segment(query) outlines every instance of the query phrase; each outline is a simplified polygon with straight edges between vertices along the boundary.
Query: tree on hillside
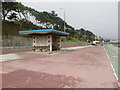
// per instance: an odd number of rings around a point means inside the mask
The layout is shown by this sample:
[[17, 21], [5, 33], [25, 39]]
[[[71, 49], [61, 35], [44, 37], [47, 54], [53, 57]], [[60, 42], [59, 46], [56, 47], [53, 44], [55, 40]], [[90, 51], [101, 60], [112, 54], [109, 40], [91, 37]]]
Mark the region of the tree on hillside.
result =
[[23, 15], [25, 19], [28, 19], [29, 15], [28, 17], [28, 13], [30, 9], [26, 6], [25, 7], [22, 3], [16, 2], [2, 2], [2, 11], [3, 19], [5, 20], [7, 16], [11, 11], [12, 13], [15, 12], [19, 14], [20, 19], [22, 19], [21, 13]]
[[4, 21], [9, 12], [13, 11], [12, 10], [16, 11], [16, 6], [17, 2], [2, 2], [2, 13]]
[[[16, 11], [19, 14], [20, 19], [22, 19], [22, 15], [24, 16], [23, 13], [26, 9], [25, 9], [26, 7], [22, 4], [21, 3], [17, 3], [17, 5], [16, 5]], [[22, 15], [21, 15], [22, 14]]]
[[9, 17], [6, 17], [10, 20], [12, 20], [17, 21], [18, 19], [17, 14], [16, 13], [12, 13]]
[[53, 9], [50, 14], [54, 17], [58, 16], [57, 15], [55, 11]]
[[83, 28], [80, 29], [80, 34], [85, 35], [85, 29]]

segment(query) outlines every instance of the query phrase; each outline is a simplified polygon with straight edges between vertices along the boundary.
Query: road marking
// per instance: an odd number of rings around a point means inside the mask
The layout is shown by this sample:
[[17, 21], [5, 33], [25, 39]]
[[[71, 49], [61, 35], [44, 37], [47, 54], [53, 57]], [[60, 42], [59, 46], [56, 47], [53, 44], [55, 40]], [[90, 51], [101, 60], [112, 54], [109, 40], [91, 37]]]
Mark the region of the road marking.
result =
[[118, 56], [113, 56], [114, 58], [118, 58]]
[[110, 63], [113, 71], [114, 73], [114, 75], [118, 82], [118, 77], [116, 73], [115, 74], [115, 69], [114, 69], [111, 61], [105, 49], [105, 48], [104, 46], [104, 51], [105, 51]]

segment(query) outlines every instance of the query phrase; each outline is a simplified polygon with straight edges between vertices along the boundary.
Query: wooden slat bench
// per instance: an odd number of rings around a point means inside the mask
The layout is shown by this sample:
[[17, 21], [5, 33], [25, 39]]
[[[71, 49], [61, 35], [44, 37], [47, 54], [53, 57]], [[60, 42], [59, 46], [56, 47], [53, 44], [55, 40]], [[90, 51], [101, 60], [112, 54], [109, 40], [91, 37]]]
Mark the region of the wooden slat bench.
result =
[[33, 50], [36, 51], [36, 50], [43, 51], [47, 51], [45, 52], [50, 51], [50, 46], [33, 46]]

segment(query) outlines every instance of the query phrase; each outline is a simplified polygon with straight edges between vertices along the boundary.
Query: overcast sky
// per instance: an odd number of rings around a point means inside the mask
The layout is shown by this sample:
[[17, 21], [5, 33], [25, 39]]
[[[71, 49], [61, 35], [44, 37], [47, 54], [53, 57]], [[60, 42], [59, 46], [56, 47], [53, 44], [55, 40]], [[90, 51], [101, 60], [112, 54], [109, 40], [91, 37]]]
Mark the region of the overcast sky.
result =
[[[59, 8], [64, 8], [65, 12], [66, 19], [67, 23], [71, 25], [75, 28], [78, 29], [83, 27], [84, 28], [91, 31], [98, 36], [100, 36], [104, 38], [113, 39], [117, 39], [118, 37], [118, 4], [117, 2], [113, 2], [110, 0], [108, 0], [112, 2], [108, 2], [107, 0], [105, 1], [107, 2], [96, 2], [95, 0], [91, 2], [59, 2], [38, 2], [40, 1], [30, 2], [34, 0], [31, 0], [28, 2], [24, 2], [24, 0], [17, 0], [20, 1], [25, 5], [33, 8], [41, 12], [42, 11], [46, 11], [50, 12], [51, 10], [55, 10], [62, 19], [64, 16], [63, 10]], [[116, 0], [113, 0], [114, 1]]]

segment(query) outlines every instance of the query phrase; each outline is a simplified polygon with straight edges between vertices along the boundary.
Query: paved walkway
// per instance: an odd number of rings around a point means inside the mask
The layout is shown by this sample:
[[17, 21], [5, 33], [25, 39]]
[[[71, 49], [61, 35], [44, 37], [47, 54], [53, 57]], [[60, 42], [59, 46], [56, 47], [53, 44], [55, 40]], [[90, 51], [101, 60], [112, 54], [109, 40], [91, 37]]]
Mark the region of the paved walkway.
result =
[[83, 48], [76, 50], [62, 53], [49, 55], [42, 55], [38, 53], [37, 54], [27, 53], [23, 52], [18, 54], [22, 57], [25, 57], [20, 60], [16, 60], [14, 61], [4, 62], [2, 65], [2, 70], [3, 88], [116, 88], [117, 86], [117, 81], [114, 75], [108, 59], [103, 47], [99, 46], [94, 46], [96, 47], [91, 47]]

